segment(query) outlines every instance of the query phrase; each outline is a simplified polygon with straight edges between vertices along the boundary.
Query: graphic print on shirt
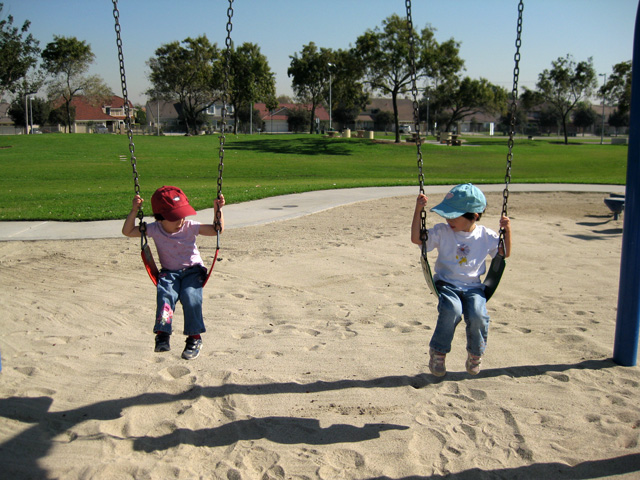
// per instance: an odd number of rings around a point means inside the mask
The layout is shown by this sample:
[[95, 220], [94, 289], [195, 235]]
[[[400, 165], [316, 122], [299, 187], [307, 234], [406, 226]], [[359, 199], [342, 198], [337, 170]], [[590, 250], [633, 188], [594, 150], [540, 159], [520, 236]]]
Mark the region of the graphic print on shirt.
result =
[[464, 244], [458, 244], [457, 246], [457, 250], [456, 259], [458, 260], [458, 264], [461, 266], [465, 265], [469, 262], [467, 257], [470, 253], [470, 249], [468, 245]]
[[165, 303], [160, 317], [158, 318], [157, 323], [161, 324], [162, 325], [169, 325], [172, 323], [173, 315], [173, 311], [170, 305], [166, 303]]

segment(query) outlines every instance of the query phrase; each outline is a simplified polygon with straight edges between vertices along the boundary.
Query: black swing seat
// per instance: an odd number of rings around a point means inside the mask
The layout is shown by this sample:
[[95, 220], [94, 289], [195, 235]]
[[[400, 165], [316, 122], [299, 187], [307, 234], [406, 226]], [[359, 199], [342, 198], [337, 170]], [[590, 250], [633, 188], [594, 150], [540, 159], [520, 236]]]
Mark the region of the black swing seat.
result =
[[[487, 302], [492, 296], [496, 290], [506, 266], [505, 256], [498, 254], [492, 259], [490, 266], [483, 283], [485, 287], [485, 295]], [[428, 261], [425, 255], [421, 255], [421, 263], [424, 276], [430, 290], [436, 297], [439, 297], [439, 293], [437, 287], [433, 278], [431, 269]]]
[[433, 278], [431, 269], [427, 259], [424, 253], [421, 257], [421, 261], [423, 273], [426, 281], [431, 292], [437, 297], [439, 297], [439, 293], [436, 286]]
[[498, 253], [492, 260], [488, 271], [483, 282], [485, 286], [485, 296], [487, 301], [490, 299], [496, 290], [506, 266], [505, 257]]

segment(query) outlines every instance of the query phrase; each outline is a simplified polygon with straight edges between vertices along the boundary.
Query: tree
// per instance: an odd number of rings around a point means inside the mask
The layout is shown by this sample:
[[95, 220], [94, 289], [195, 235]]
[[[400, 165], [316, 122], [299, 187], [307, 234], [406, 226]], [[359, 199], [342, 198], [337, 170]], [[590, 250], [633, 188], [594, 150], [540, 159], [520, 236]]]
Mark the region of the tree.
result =
[[260, 51], [260, 47], [256, 44], [250, 43], [244, 43], [240, 48], [231, 50], [230, 103], [234, 108], [234, 133], [237, 133], [239, 113], [244, 107], [248, 113], [252, 109], [255, 102], [264, 102], [269, 110], [277, 107], [277, 102], [275, 96], [275, 78], [269, 67], [267, 59]]
[[[324, 97], [324, 92], [329, 90], [329, 66], [335, 62], [334, 54], [331, 50], [324, 48], [318, 49], [314, 42], [304, 46], [299, 56], [297, 52], [291, 57], [291, 62], [287, 72], [289, 77], [292, 77], [292, 87], [296, 95], [299, 100], [310, 105], [310, 119], [315, 118], [315, 111], [317, 106], [321, 104]], [[313, 133], [313, 121], [311, 121], [309, 133]]]
[[576, 107], [573, 119], [573, 123], [575, 127], [582, 130], [583, 137], [585, 129], [596, 123], [597, 117], [596, 113], [592, 109], [590, 104], [582, 102]]
[[[606, 83], [600, 88], [599, 92], [605, 103], [607, 99], [614, 102], [616, 109], [610, 117], [610, 125], [617, 128], [629, 125], [629, 118], [631, 95], [631, 84], [632, 70], [631, 61], [626, 61], [613, 66], [613, 73], [609, 75]], [[614, 123], [611, 123], [612, 119]]]
[[[4, 96], [5, 91], [15, 93], [21, 79], [25, 78], [29, 69], [36, 65], [39, 52], [38, 42], [31, 34], [27, 34], [30, 25], [30, 21], [26, 20], [20, 28], [13, 26], [14, 18], [10, 15], [0, 20], [0, 98]], [[1, 16], [4, 4], [0, 2], [0, 14]]]
[[552, 132], [557, 135], [561, 120], [560, 115], [556, 109], [550, 108], [543, 108], [539, 114], [539, 127], [550, 136]]
[[303, 107], [298, 107], [289, 110], [287, 119], [289, 131], [296, 132], [296, 133], [304, 130], [311, 124], [313, 129], [313, 123], [311, 120], [312, 117], [310, 111]]
[[494, 113], [502, 113], [506, 110], [508, 98], [507, 91], [503, 88], [492, 84], [482, 77], [478, 80], [467, 77], [460, 79], [455, 76], [450, 76], [448, 81], [441, 83], [432, 91], [434, 110], [441, 112], [446, 120], [445, 131], [452, 131], [452, 126], [468, 116], [483, 112]]
[[580, 101], [591, 96], [597, 84], [595, 71], [591, 57], [586, 61], [576, 62], [570, 54], [552, 62], [552, 69], [546, 69], [540, 74], [536, 87], [539, 99], [556, 112], [561, 122], [564, 135], [564, 143], [568, 144], [567, 124], [570, 117], [570, 113]]
[[150, 58], [147, 63], [150, 69], [149, 78], [153, 86], [146, 93], [153, 98], [179, 102], [183, 118], [188, 132], [197, 134], [204, 120], [202, 113], [220, 97], [223, 77], [219, 51], [216, 45], [212, 45], [205, 35], [194, 38], [187, 38], [182, 42], [175, 41], [161, 46], [155, 51], [155, 57]]
[[628, 113], [621, 113], [620, 109], [616, 109], [613, 113], [609, 115], [608, 120], [609, 125], [614, 127], [616, 136], [618, 132], [618, 128], [623, 127], [629, 126], [629, 122], [630, 118]]
[[51, 106], [49, 102], [43, 99], [35, 97], [27, 103], [28, 111], [25, 111], [25, 104], [23, 96], [16, 96], [9, 107], [8, 114], [13, 121], [15, 126], [25, 126], [25, 124], [32, 124], [42, 125], [48, 122]]
[[[396, 131], [396, 143], [400, 142], [397, 100], [399, 95], [408, 93], [412, 87], [409, 31], [406, 19], [394, 14], [383, 21], [382, 29], [369, 30], [357, 39], [355, 50], [366, 67], [365, 78], [371, 89], [391, 96], [393, 106]], [[416, 78], [418, 82], [427, 77], [442, 78], [451, 76], [451, 70], [461, 69], [463, 62], [457, 57], [458, 45], [453, 39], [441, 48], [435, 40], [433, 28], [425, 27], [419, 36], [415, 32], [411, 32], [414, 42], [414, 51], [416, 66]]]
[[[249, 131], [248, 125], [252, 123], [253, 130], [264, 129], [264, 123], [260, 116], [260, 111], [254, 108], [251, 112], [250, 110], [253, 106], [248, 104], [245, 104], [236, 111], [236, 117], [243, 125], [243, 133], [248, 133]], [[237, 134], [237, 127], [236, 132]]]
[[334, 52], [334, 60], [329, 68], [331, 76], [330, 83], [331, 93], [327, 87], [324, 93], [327, 106], [331, 101], [330, 112], [333, 121], [339, 123], [342, 128], [354, 124], [357, 117], [366, 106], [369, 100], [369, 95], [365, 90], [361, 80], [366, 70], [364, 65], [353, 48], [349, 50], [338, 50]]
[[71, 131], [72, 120], [71, 105], [73, 98], [79, 95], [84, 95], [90, 103], [101, 103], [113, 94], [111, 90], [99, 76], [86, 76], [85, 74], [95, 57], [88, 44], [73, 37], [54, 36], [54, 41], [48, 44], [42, 53], [43, 67], [46, 72], [54, 77], [48, 84], [48, 95], [50, 100], [55, 101], [61, 98], [66, 114], [65, 127], [69, 127], [69, 134]]
[[[515, 132], [525, 133], [530, 134], [534, 134], [536, 130], [529, 131], [527, 122], [528, 122], [527, 114], [525, 110], [521, 108], [517, 108], [515, 112]], [[501, 115], [497, 125], [497, 130], [501, 132], [505, 135], [507, 135], [511, 128], [511, 117], [510, 112], [506, 112]]]
[[377, 130], [388, 130], [392, 128], [395, 124], [395, 118], [393, 112], [385, 111], [378, 111], [373, 118], [374, 122], [374, 128]]
[[136, 105], [135, 108], [136, 113], [135, 114], [135, 123], [142, 126], [146, 125], [147, 121], [146, 111], [145, 110], [142, 105]]

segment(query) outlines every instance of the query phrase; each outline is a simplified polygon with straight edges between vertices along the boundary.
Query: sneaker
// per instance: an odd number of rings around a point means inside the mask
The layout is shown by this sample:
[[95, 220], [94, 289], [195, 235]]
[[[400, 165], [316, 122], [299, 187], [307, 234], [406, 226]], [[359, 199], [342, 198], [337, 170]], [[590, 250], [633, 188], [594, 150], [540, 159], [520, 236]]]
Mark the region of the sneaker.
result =
[[481, 356], [477, 356], [472, 354], [468, 351], [468, 357], [466, 361], [466, 369], [468, 373], [472, 375], [476, 375], [480, 373], [481, 367]]
[[200, 338], [196, 338], [189, 336], [186, 340], [185, 348], [182, 353], [182, 358], [187, 360], [191, 360], [196, 358], [199, 356], [202, 344], [202, 340]]
[[154, 352], [165, 352], [170, 351], [170, 334], [165, 332], [157, 332], [155, 340], [155, 347]]
[[445, 375], [446, 371], [445, 360], [446, 354], [441, 353], [434, 350], [435, 349], [430, 349], [430, 355], [429, 368], [431, 372], [434, 376], [441, 377]]

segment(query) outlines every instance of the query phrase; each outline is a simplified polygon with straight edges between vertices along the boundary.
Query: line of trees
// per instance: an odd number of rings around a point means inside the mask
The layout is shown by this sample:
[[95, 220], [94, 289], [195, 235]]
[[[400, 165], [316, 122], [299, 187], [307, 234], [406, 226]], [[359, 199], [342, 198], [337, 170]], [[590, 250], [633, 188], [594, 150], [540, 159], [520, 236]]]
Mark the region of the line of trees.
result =
[[[48, 101], [36, 98], [31, 100], [30, 110], [36, 123], [61, 123], [69, 128], [74, 119], [74, 111], [71, 103], [74, 97], [82, 95], [97, 103], [112, 95], [111, 90], [99, 76], [86, 74], [95, 57], [88, 44], [73, 37], [57, 36], [41, 50], [38, 42], [29, 32], [30, 23], [27, 19], [20, 28], [13, 25], [14, 19], [9, 15], [0, 21], [0, 96], [10, 93], [15, 95], [8, 113], [17, 125], [24, 125], [27, 115], [25, 101], [26, 96], [37, 93], [41, 88], [46, 87]], [[0, 16], [5, 5], [0, 2]], [[39, 63], [41, 68], [32, 72]]]
[[[420, 120], [424, 122], [427, 103], [432, 112], [430, 118], [449, 131], [458, 122], [479, 112], [506, 115], [510, 94], [503, 88], [492, 84], [484, 78], [474, 79], [464, 75], [464, 61], [459, 57], [460, 44], [452, 38], [440, 43], [435, 38], [435, 29], [428, 24], [420, 31], [409, 32], [406, 19], [394, 14], [383, 20], [381, 26], [365, 31], [350, 48], [334, 50], [320, 47], [311, 42], [290, 57], [288, 72], [297, 101], [308, 105], [312, 120], [319, 105], [328, 106], [334, 121], [341, 125], [352, 124], [374, 94], [392, 98], [396, 142], [400, 140], [397, 100], [412, 91], [411, 60], [415, 60], [417, 85], [420, 90]], [[205, 111], [221, 99], [225, 78], [227, 82], [227, 104], [233, 107], [235, 129], [256, 102], [264, 102], [269, 109], [276, 109], [275, 77], [258, 45], [247, 42], [238, 47], [232, 44], [228, 53], [202, 35], [161, 45], [147, 62], [151, 86], [146, 93], [151, 99], [180, 102], [182, 119], [190, 132], [198, 132], [206, 120]], [[16, 95], [11, 110], [17, 124], [25, 116], [23, 98], [45, 86], [49, 102], [33, 101], [34, 117], [41, 124], [44, 116], [70, 126], [73, 121], [72, 99], [82, 94], [96, 103], [113, 94], [100, 77], [86, 74], [95, 57], [89, 44], [74, 37], [57, 36], [41, 51], [37, 40], [28, 33], [29, 20], [20, 27], [14, 26], [12, 16], [0, 20], [0, 94], [10, 93]], [[618, 106], [608, 121], [613, 126], [628, 126], [631, 80], [631, 61], [615, 65], [605, 84], [596, 92], [597, 76], [591, 58], [579, 62], [569, 55], [556, 59], [540, 75], [535, 89], [523, 89], [521, 105], [526, 110], [535, 108], [539, 110], [540, 123], [560, 122], [567, 142], [567, 127], [570, 122], [582, 127], [594, 121], [585, 103], [597, 92], [606, 101]], [[414, 59], [410, 58], [410, 34], [414, 40]], [[519, 111], [519, 122], [527, 122]], [[313, 122], [309, 122], [309, 131], [313, 133]], [[0, 19], [3, 6], [0, 2]]]

